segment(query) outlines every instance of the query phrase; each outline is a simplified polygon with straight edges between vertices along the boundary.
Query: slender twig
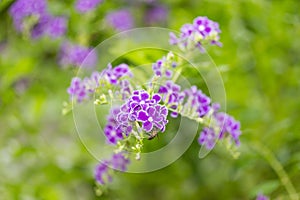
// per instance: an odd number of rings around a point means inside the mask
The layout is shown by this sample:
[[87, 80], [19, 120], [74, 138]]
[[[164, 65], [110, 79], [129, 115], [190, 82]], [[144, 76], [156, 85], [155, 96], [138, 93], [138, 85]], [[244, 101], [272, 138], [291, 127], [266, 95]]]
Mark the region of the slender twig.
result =
[[299, 197], [294, 186], [291, 181], [288, 175], [281, 164], [270, 149], [265, 146], [259, 142], [252, 142], [251, 145], [255, 151], [256, 150], [262, 157], [267, 160], [270, 165], [276, 173], [278, 176], [282, 184], [285, 188], [291, 200], [299, 200]]

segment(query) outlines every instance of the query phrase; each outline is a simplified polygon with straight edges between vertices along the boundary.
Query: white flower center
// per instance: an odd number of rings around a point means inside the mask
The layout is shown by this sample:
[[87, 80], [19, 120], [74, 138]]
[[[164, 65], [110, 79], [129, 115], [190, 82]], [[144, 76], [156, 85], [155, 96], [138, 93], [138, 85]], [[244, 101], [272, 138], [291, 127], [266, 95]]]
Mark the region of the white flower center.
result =
[[202, 31], [206, 28], [205, 27], [204, 25], [200, 25], [198, 28], [199, 31]]
[[113, 137], [116, 136], [116, 131], [112, 130], [114, 131], [111, 131], [111, 134], [109, 134]]
[[139, 103], [141, 104], [145, 104], [145, 101], [143, 100]]
[[150, 116], [148, 119], [149, 122], [152, 122], [153, 120], [152, 116], [151, 118]]

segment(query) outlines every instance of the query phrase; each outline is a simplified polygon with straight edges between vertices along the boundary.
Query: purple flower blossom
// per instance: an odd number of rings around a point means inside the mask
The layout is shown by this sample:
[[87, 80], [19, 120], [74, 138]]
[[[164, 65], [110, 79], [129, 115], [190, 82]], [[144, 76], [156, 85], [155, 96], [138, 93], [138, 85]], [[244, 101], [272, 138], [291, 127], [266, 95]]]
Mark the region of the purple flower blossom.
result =
[[113, 68], [111, 64], [108, 64], [107, 69], [104, 70], [104, 74], [106, 78], [111, 84], [115, 85], [119, 83], [118, 80], [123, 77], [127, 75], [128, 76], [132, 76], [132, 74], [130, 70], [129, 71], [129, 66], [126, 64], [121, 64]]
[[157, 105], [155, 107], [153, 106], [149, 106], [146, 110], [142, 110], [138, 111], [137, 121], [142, 122], [142, 126], [145, 131], [148, 132], [152, 131], [152, 130], [155, 126], [159, 131], [163, 132], [165, 130], [165, 126], [168, 121], [166, 119], [168, 112], [166, 107], [165, 106]]
[[129, 163], [129, 159], [126, 158], [123, 153], [117, 153], [112, 156], [111, 163], [112, 166], [115, 170], [124, 171], [122, 172], [126, 171], [127, 167], [127, 166], [130, 162]]
[[210, 150], [213, 149], [214, 145], [215, 145], [216, 141], [217, 138], [215, 133], [213, 129], [212, 128], [208, 128], [207, 127], [203, 128], [202, 132], [201, 132], [198, 140], [199, 144], [207, 146], [205, 147]]
[[180, 32], [181, 32], [179, 37], [178, 39], [174, 33], [170, 33], [170, 44], [175, 45], [179, 45], [180, 48], [184, 50], [189, 50], [194, 48], [198, 48], [202, 53], [204, 50], [203, 45], [206, 44], [216, 45], [220, 46], [222, 45], [219, 41], [220, 37], [219, 36], [220, 33], [219, 24], [211, 20], [206, 17], [202, 17], [200, 16], [194, 19], [193, 24], [185, 24], [181, 27]]
[[168, 11], [166, 7], [159, 5], [154, 5], [147, 10], [145, 14], [145, 20], [146, 24], [151, 25], [159, 23], [166, 22], [166, 20], [168, 15]]
[[225, 113], [221, 112], [214, 114], [214, 118], [216, 119], [217, 123], [220, 128], [219, 138], [223, 138], [224, 137], [226, 133], [230, 134], [237, 146], [240, 142], [239, 139], [240, 134], [241, 136], [240, 126], [240, 122], [236, 121], [233, 117]]
[[210, 98], [205, 95], [201, 90], [198, 90], [196, 86], [192, 86], [191, 88], [184, 91], [187, 98], [187, 102], [185, 106], [191, 108], [192, 110], [197, 112], [199, 117], [202, 117], [206, 115], [209, 111], [211, 107], [210, 106], [210, 102], [211, 102]]
[[111, 144], [116, 144], [118, 140], [122, 140], [123, 138], [123, 134], [122, 130], [119, 126], [119, 122], [117, 121], [117, 117], [120, 112], [120, 108], [118, 107], [114, 108], [112, 108], [110, 113], [108, 116], [107, 120], [108, 122], [104, 129], [104, 133], [107, 139], [107, 142]]
[[169, 52], [167, 56], [160, 59], [154, 63], [152, 65], [152, 69], [155, 75], [158, 76], [165, 76], [167, 78], [171, 78], [173, 74], [173, 71], [169, 69], [177, 66], [177, 63], [173, 61], [172, 60], [174, 56], [173, 53]]
[[[179, 107], [177, 106], [182, 103], [184, 99], [185, 95], [184, 93], [180, 91], [181, 89], [182, 88], [178, 85], [169, 80], [170, 81], [166, 81], [166, 84], [163, 86], [161, 86], [158, 92], [158, 93], [163, 94], [163, 101], [171, 108], [175, 110]], [[175, 118], [178, 116], [178, 112], [172, 112], [170, 116]]]
[[71, 98], [75, 98], [78, 102], [84, 101], [83, 100], [88, 98], [88, 94], [86, 90], [86, 88], [83, 82], [80, 78], [76, 77], [74, 77], [71, 82], [71, 84], [67, 91]]
[[126, 10], [122, 9], [124, 10], [120, 10], [112, 12], [111, 12], [106, 16], [106, 20], [108, 24], [109, 24], [118, 31], [122, 31], [130, 29], [134, 27], [134, 22], [133, 18], [131, 14], [128, 10]]
[[[218, 131], [220, 132], [216, 133], [214, 128], [213, 130], [213, 127], [205, 127], [201, 133], [200, 132], [200, 136], [198, 140], [199, 144], [204, 145], [205, 145], [207, 149], [212, 149], [217, 139], [223, 139], [226, 137], [230, 137], [234, 141], [236, 145], [239, 145], [240, 141], [239, 142], [239, 137], [241, 133], [240, 128], [240, 123], [234, 119], [234, 118], [229, 115], [225, 113], [220, 112], [218, 113], [214, 113], [213, 118], [216, 122], [216, 127]], [[214, 107], [216, 107], [215, 104]]]
[[93, 50], [89, 48], [78, 45], [72, 44], [68, 42], [64, 42], [62, 46], [61, 45], [60, 56], [59, 61], [60, 65], [65, 66], [73, 65], [75, 66], [79, 66], [83, 64], [83, 67], [92, 67], [96, 64], [97, 60], [97, 56], [96, 51]]
[[261, 194], [259, 194], [256, 198], [256, 200], [269, 200], [269, 197], [265, 196]]
[[128, 158], [126, 158], [123, 152], [118, 152], [120, 153], [113, 154], [111, 158], [107, 160], [102, 161], [104, 162], [98, 164], [95, 169], [95, 178], [98, 183], [102, 185], [112, 181], [112, 176], [111, 178], [112, 171], [111, 167], [112, 168], [115, 170], [124, 171], [122, 172], [126, 171], [127, 167], [127, 166], [130, 162]]
[[94, 9], [103, 1], [101, 0], [77, 0], [76, 4], [75, 5], [76, 10], [81, 13], [85, 13]]
[[109, 175], [108, 161], [104, 161], [103, 163], [100, 163], [96, 166], [95, 171], [95, 178], [97, 182], [103, 185], [104, 184], [108, 182], [111, 182], [112, 180], [112, 178], [110, 174]]

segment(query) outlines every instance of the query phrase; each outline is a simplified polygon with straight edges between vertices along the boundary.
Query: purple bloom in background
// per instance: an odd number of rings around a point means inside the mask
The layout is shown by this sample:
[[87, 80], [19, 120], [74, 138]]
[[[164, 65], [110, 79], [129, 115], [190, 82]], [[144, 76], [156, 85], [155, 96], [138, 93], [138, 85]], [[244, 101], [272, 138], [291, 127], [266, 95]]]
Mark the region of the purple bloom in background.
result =
[[81, 13], [85, 13], [94, 9], [103, 1], [101, 0], [77, 0], [76, 4], [75, 5], [76, 10]]
[[22, 31], [24, 27], [23, 28], [23, 23], [26, 17], [32, 16], [36, 16], [38, 19], [42, 17], [41, 16], [45, 15], [47, 7], [47, 4], [45, 0], [18, 0], [14, 3], [13, 3], [9, 11], [9, 12], [13, 19], [14, 23], [15, 26], [18, 31]]
[[146, 11], [145, 16], [145, 20], [146, 24], [151, 25], [166, 22], [168, 14], [168, 11], [166, 7], [159, 5], [156, 5], [152, 6]]
[[97, 56], [96, 51], [93, 50], [89, 48], [83, 46], [72, 44], [68, 42], [64, 42], [61, 47], [60, 53], [59, 64], [63, 66], [67, 66], [71, 65], [78, 66], [82, 65], [84, 67], [94, 67], [97, 61]]
[[78, 102], [82, 102], [83, 100], [88, 98], [88, 94], [86, 90], [86, 88], [83, 82], [80, 78], [76, 77], [74, 77], [71, 82], [71, 84], [67, 91], [71, 98], [75, 98], [77, 101]]
[[127, 166], [130, 162], [129, 159], [126, 158], [123, 154], [124, 153], [117, 153], [112, 156], [111, 163], [112, 166], [115, 170], [124, 171], [122, 172], [126, 171], [127, 167]]
[[95, 171], [95, 178], [98, 183], [103, 184], [108, 183], [106, 182], [111, 182], [112, 180], [112, 178], [110, 174], [109, 175], [108, 161], [104, 161], [103, 163], [100, 163], [96, 166]]
[[51, 18], [48, 23], [47, 28], [47, 34], [53, 38], [61, 37], [62, 36], [66, 33], [67, 25], [67, 19], [64, 17], [51, 17]]
[[209, 128], [205, 127], [200, 134], [199, 138], [198, 139], [199, 144], [207, 146], [205, 147], [210, 150], [213, 149], [214, 145], [215, 145], [216, 141], [217, 138], [215, 133], [213, 129], [211, 128]]
[[256, 198], [256, 200], [269, 200], [269, 197], [265, 196], [261, 194], [259, 194]]
[[124, 10], [120, 10], [108, 13], [106, 16], [106, 20], [108, 24], [109, 24], [115, 29], [118, 31], [122, 31], [130, 29], [134, 27], [134, 21], [131, 13], [127, 10], [123, 9]]
[[59, 37], [64, 35], [66, 31], [67, 26], [67, 22], [66, 18], [62, 17], [55, 17], [47, 12], [47, 4], [45, 0], [17, 0], [11, 7], [9, 12], [13, 19], [15, 27], [19, 32], [24, 31], [25, 26], [31, 34], [31, 37], [35, 39], [45, 35], [49, 35], [53, 38]]

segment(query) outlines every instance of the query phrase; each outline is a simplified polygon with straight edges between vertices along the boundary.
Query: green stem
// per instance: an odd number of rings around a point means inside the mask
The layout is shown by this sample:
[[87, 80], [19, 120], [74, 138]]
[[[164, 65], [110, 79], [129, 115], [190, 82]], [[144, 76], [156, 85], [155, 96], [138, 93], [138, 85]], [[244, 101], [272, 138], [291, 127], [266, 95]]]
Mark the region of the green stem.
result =
[[277, 159], [271, 150], [262, 144], [257, 142], [252, 142], [251, 146], [263, 157], [265, 158], [276, 173], [278, 176], [282, 184], [285, 188], [291, 200], [299, 200], [299, 197], [294, 186], [291, 181], [288, 175], [281, 164]]

